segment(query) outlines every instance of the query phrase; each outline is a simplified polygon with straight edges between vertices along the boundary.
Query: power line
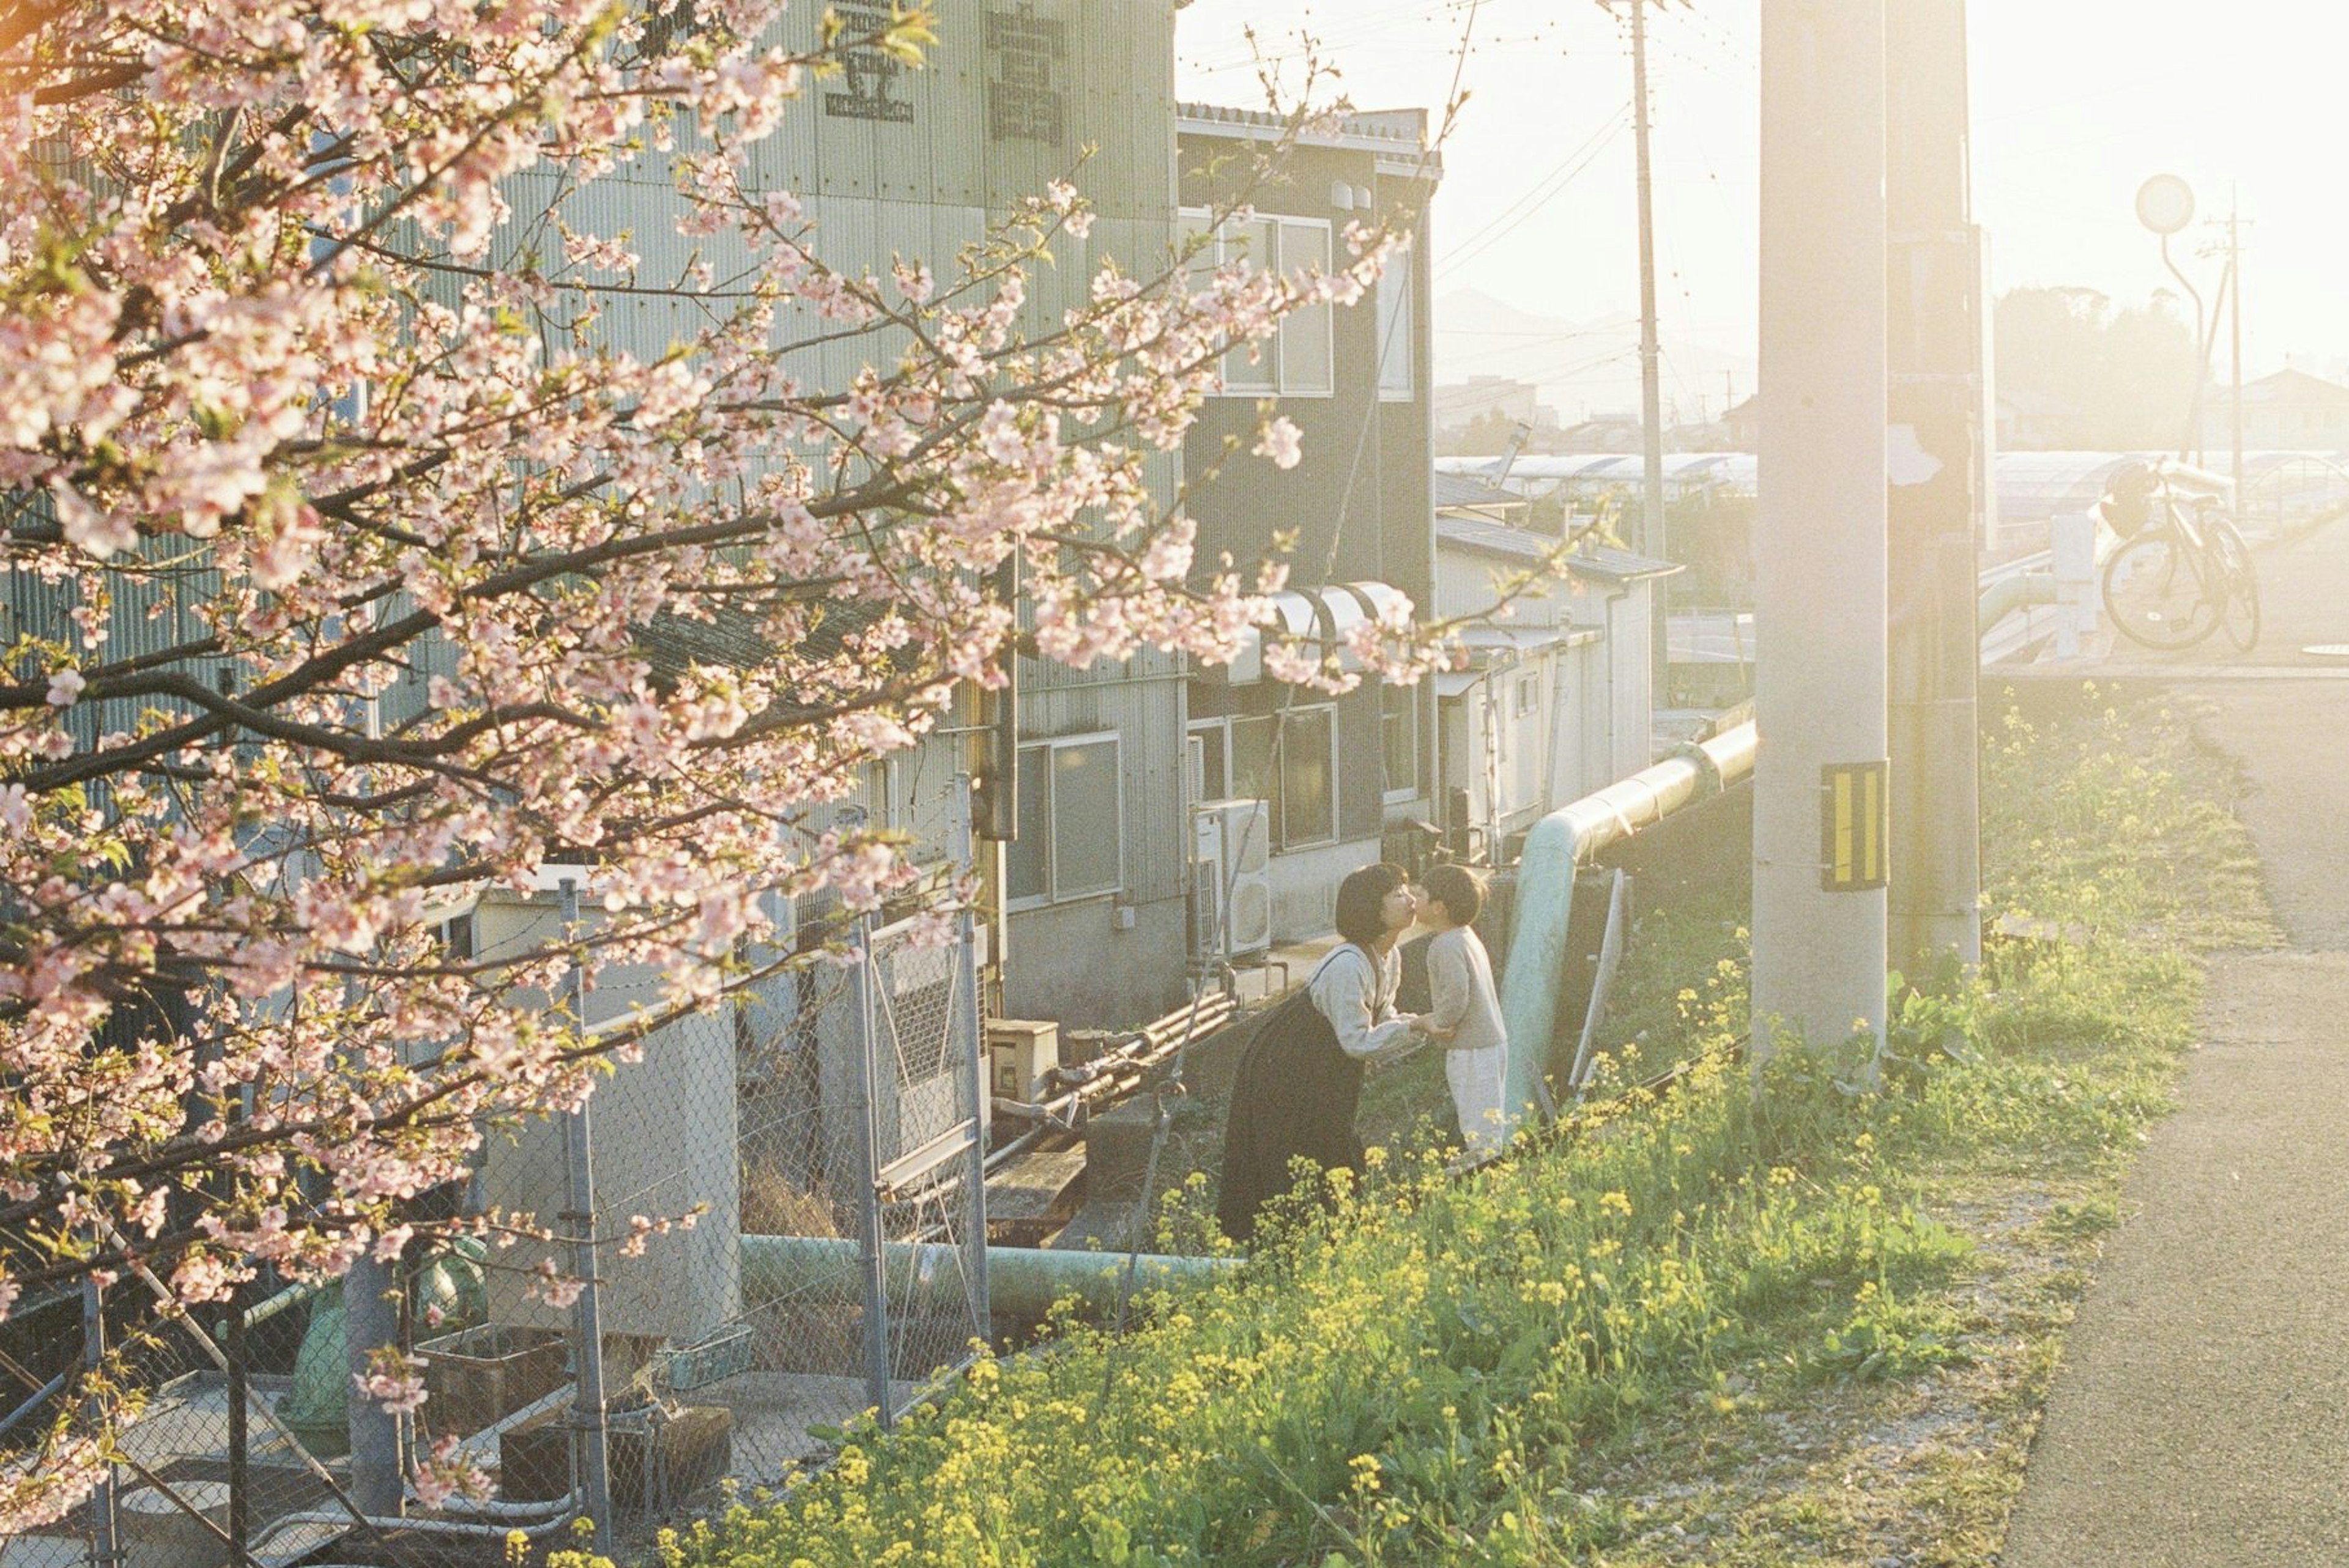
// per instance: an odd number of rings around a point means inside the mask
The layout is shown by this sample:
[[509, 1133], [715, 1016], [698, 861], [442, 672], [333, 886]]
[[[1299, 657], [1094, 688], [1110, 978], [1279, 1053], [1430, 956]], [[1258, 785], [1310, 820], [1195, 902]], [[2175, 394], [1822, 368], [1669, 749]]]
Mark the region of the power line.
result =
[[1630, 107], [1628, 102], [1617, 109], [1610, 120], [1508, 208], [1461, 243], [1461, 247], [1438, 266], [1435, 275], [1439, 278], [1457, 269], [1492, 247], [1555, 199], [1612, 143], [1624, 128]]

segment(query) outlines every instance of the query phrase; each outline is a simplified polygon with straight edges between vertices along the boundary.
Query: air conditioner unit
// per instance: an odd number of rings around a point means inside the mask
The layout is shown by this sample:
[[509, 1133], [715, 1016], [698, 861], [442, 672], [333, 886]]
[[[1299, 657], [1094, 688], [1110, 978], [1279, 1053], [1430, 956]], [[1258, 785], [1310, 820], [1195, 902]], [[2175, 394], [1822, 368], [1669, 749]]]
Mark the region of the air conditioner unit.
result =
[[1268, 803], [1261, 799], [1222, 799], [1200, 803], [1193, 812], [1195, 886], [1200, 891], [1194, 905], [1200, 954], [1226, 958], [1265, 952], [1272, 944], [1272, 892], [1268, 872], [1269, 845]]

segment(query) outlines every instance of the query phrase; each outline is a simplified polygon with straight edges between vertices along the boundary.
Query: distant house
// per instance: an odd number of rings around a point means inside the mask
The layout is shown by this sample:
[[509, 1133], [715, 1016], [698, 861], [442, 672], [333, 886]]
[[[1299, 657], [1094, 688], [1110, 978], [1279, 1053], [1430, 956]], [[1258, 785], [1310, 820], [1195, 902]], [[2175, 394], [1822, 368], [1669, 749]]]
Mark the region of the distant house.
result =
[[1758, 451], [1760, 429], [1758, 393], [1736, 403], [1723, 412], [1722, 422], [1726, 430], [1726, 449], [1746, 452]]
[[1529, 498], [1510, 490], [1498, 489], [1472, 475], [1438, 471], [1433, 480], [1433, 502], [1438, 518], [1448, 515], [1470, 517], [1508, 527], [1524, 529], [1531, 504]]
[[1556, 431], [1559, 423], [1555, 410], [1538, 401], [1537, 386], [1501, 376], [1477, 375], [1463, 382], [1434, 387], [1433, 407], [1436, 429], [1441, 435], [1459, 432], [1478, 419], [1496, 414], [1508, 420], [1525, 425], [1542, 437]]
[[1514, 841], [1547, 812], [1634, 772], [1652, 760], [1652, 584], [1680, 567], [1617, 550], [1588, 547], [1570, 556], [1565, 580], [1517, 600], [1507, 616], [1488, 615], [1500, 584], [1541, 564], [1560, 545], [1560, 537], [1511, 524], [1516, 513], [1495, 493], [1460, 475], [1441, 477], [1436, 526], [1437, 613], [1445, 619], [1475, 618], [1464, 633], [1468, 665], [1435, 676], [1441, 820], [1454, 851], [1506, 859]]
[[1551, 447], [1560, 454], [1596, 453], [1634, 453], [1642, 450], [1643, 427], [1638, 415], [1611, 413], [1594, 416], [1560, 432]]
[[[2242, 388], [2243, 445], [2250, 450], [2335, 451], [2349, 447], [2349, 387], [2289, 366], [2271, 375], [2245, 384]], [[2205, 402], [2204, 447], [2210, 452], [2227, 452], [2233, 441], [2233, 402], [2230, 387], [2214, 387]]]

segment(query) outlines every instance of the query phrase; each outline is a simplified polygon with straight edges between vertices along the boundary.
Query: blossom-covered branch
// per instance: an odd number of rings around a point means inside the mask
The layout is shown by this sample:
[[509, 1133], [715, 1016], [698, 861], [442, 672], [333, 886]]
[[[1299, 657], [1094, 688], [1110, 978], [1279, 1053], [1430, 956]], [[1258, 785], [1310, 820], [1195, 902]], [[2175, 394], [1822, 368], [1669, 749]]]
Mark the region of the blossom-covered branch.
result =
[[[784, 47], [781, 0], [697, 0], [690, 17], [580, 0], [78, 0], [0, 12], [0, 560], [16, 612], [0, 636], [0, 1315], [26, 1291], [140, 1262], [190, 1303], [222, 1299], [258, 1267], [317, 1277], [413, 1233], [403, 1206], [471, 1170], [485, 1127], [577, 1104], [610, 1057], [823, 946], [821, 921], [777, 952], [769, 900], [870, 909], [916, 876], [888, 833], [836, 826], [829, 808], [1024, 656], [1080, 665], [1154, 647], [1221, 661], [1268, 614], [1278, 571], [1202, 562], [1167, 466], [1230, 349], [1264, 342], [1290, 310], [1362, 296], [1396, 235], [1358, 223], [1339, 264], [1291, 274], [1170, 252], [1104, 264], [1057, 311], [1030, 294], [1057, 244], [1083, 239], [1094, 215], [1072, 180], [1015, 204], [963, 252], [869, 267], [834, 258], [762, 150], [804, 81], [854, 48], [918, 63], [931, 18], [902, 10], [882, 30]], [[452, 956], [433, 931], [450, 899], [490, 886], [528, 890], [549, 863], [579, 866], [595, 920], [522, 952]], [[87, 1483], [94, 1432], [63, 1419], [38, 1458], [0, 1479], [0, 1531], [57, 1516]], [[672, 276], [647, 279], [631, 235], [589, 232], [580, 193], [621, 177], [696, 252]], [[640, 1016], [598, 1032], [545, 998], [623, 964], [660, 977]], [[1427, 638], [1400, 614], [1362, 637], [1375, 668], [1424, 664]], [[848, 344], [863, 366], [838, 385], [812, 380], [812, 356]], [[1297, 433], [1268, 410], [1257, 451], [1286, 467]]]

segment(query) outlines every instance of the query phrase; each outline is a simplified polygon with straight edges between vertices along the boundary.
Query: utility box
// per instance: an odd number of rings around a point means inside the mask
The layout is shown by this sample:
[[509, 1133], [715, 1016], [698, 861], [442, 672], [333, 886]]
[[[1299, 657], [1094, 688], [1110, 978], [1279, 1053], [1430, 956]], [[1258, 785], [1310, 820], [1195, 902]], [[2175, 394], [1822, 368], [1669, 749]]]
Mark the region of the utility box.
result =
[[989, 1066], [989, 1088], [992, 1098], [1035, 1103], [1045, 1090], [1050, 1072], [1060, 1066], [1059, 1026], [1056, 1021], [989, 1019], [985, 1026]]

